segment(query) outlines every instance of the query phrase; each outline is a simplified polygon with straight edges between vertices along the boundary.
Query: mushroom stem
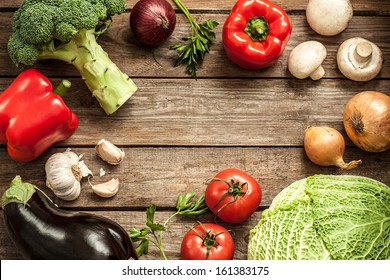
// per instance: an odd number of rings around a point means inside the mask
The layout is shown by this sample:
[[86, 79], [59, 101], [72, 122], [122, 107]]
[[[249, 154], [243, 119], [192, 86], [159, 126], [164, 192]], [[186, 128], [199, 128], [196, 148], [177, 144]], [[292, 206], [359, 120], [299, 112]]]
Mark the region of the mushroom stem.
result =
[[318, 80], [322, 78], [324, 76], [325, 72], [325, 71], [321, 64], [315, 71], [310, 74], [310, 78], [313, 80]]
[[368, 61], [371, 58], [373, 50], [371, 44], [367, 42], [361, 42], [357, 44], [354, 52], [353, 53], [355, 58], [357, 62], [363, 63]]

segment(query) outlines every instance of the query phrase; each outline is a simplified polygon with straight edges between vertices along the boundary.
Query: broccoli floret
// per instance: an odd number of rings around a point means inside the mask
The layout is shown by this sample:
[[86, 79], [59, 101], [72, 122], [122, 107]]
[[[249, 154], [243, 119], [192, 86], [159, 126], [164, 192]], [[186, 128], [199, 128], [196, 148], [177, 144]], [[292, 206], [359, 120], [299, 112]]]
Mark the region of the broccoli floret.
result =
[[13, 32], [8, 42], [8, 52], [15, 65], [22, 68], [31, 67], [39, 60], [50, 59], [57, 59], [74, 65], [79, 71], [89, 89], [107, 114], [112, 114], [136, 92], [137, 88], [133, 81], [112, 62], [108, 55], [96, 41], [98, 35], [105, 31], [112, 16], [125, 12], [125, 0], [24, 0], [22, 5], [13, 15]]

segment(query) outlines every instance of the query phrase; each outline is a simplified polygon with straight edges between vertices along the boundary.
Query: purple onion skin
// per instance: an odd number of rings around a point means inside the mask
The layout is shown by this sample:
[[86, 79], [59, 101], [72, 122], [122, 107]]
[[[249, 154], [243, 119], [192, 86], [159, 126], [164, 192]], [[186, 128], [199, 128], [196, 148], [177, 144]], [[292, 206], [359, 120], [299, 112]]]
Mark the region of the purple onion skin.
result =
[[162, 43], [173, 33], [176, 23], [176, 15], [174, 10], [170, 3], [165, 0], [139, 0], [134, 6], [130, 15], [130, 26], [134, 37], [140, 45], [151, 47], [157, 47]]

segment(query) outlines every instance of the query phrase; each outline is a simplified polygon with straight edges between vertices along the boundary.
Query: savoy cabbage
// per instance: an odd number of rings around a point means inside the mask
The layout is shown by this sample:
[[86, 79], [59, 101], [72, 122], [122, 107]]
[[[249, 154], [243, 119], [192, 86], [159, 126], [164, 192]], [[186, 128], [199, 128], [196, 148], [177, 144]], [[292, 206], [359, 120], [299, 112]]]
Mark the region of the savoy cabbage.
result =
[[260, 221], [250, 232], [248, 251], [248, 259], [301, 260], [331, 259], [346, 260], [363, 260], [390, 259], [390, 188], [382, 183], [366, 177], [347, 175], [315, 175], [295, 182], [278, 194], [274, 199], [269, 209], [265, 210]]

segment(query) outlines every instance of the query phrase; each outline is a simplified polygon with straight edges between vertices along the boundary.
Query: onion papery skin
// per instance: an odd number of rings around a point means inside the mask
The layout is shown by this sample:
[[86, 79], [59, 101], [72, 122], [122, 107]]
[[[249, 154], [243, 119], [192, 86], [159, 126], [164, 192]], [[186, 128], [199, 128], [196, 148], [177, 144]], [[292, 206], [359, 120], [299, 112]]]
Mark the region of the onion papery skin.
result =
[[390, 97], [383, 93], [375, 91], [364, 91], [357, 94], [350, 99], [347, 104], [344, 111], [344, 127], [348, 136], [355, 145], [361, 149], [368, 152], [382, 152], [390, 149]]
[[355, 168], [363, 161], [360, 160], [353, 160], [347, 163], [345, 162], [343, 158], [345, 150], [345, 142], [343, 137], [341, 133], [337, 130], [333, 128], [326, 126], [310, 126], [306, 128], [304, 135], [304, 147], [306, 154], [311, 161], [316, 164], [322, 166], [336, 166], [342, 168], [340, 169], [349, 170]]
[[163, 43], [173, 32], [176, 24], [176, 15], [174, 10], [170, 3], [165, 0], [139, 0], [134, 6], [130, 15], [130, 26], [134, 37], [140, 45], [150, 47], [156, 47]]

